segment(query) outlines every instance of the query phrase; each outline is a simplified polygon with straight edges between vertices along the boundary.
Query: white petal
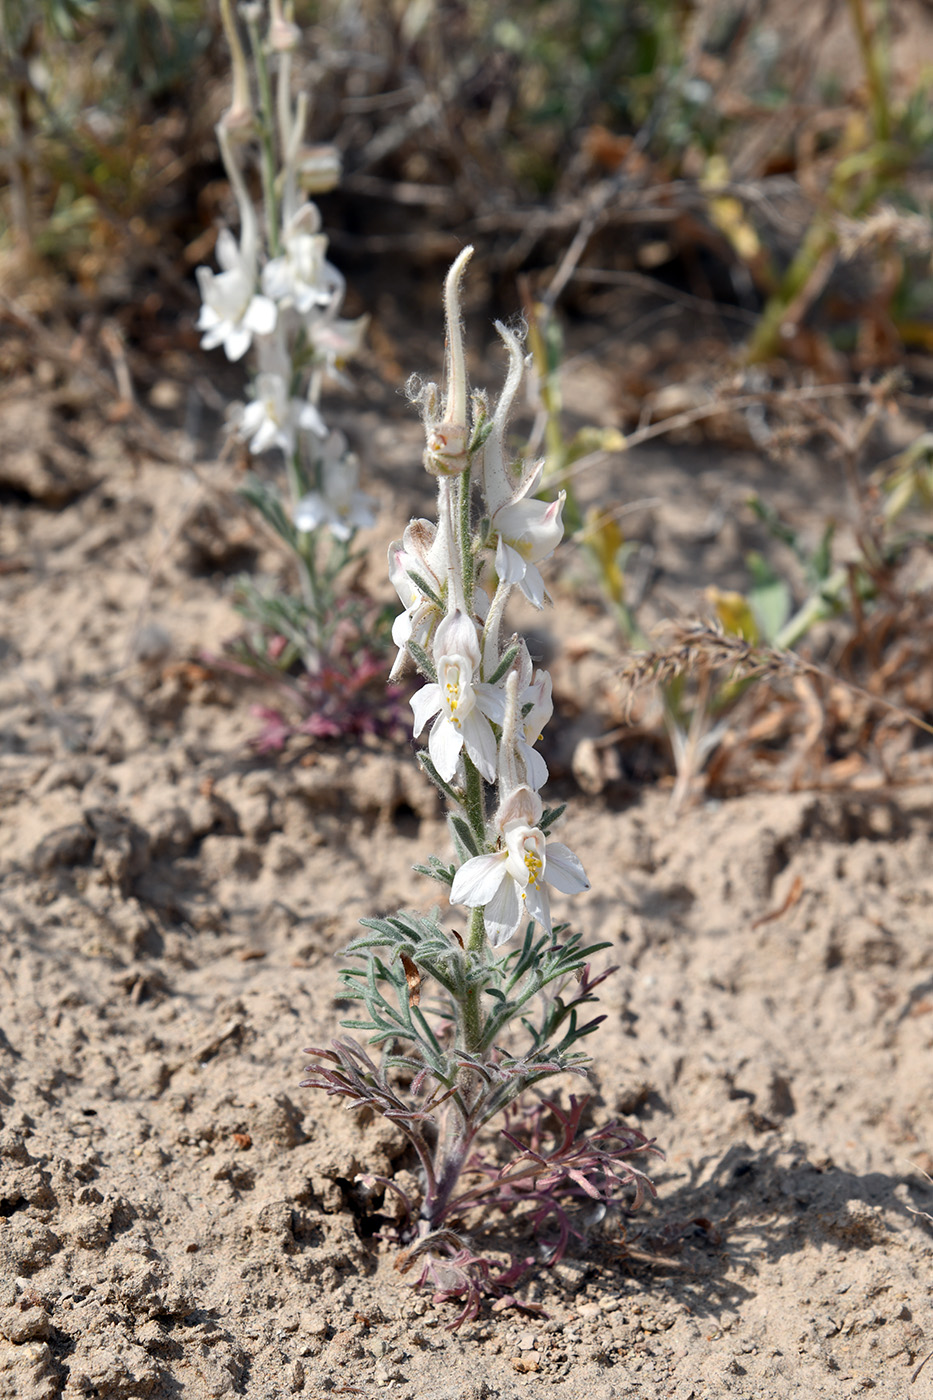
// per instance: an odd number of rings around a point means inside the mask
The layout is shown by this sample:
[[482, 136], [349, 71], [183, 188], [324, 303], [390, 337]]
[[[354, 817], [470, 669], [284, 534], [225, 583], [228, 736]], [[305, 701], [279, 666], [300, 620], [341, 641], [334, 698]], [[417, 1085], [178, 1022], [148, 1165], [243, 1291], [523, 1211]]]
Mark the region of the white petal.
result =
[[549, 771], [543, 757], [529, 745], [520, 742], [518, 747], [521, 756], [525, 764], [527, 781], [529, 785], [535, 789], [539, 789], [544, 786], [548, 778]]
[[215, 256], [220, 267], [226, 271], [237, 268], [242, 261], [240, 249], [232, 232], [226, 228], [222, 228], [218, 234], [215, 246]]
[[480, 654], [476, 626], [472, 620], [458, 610], [447, 615], [438, 626], [435, 637], [434, 652], [438, 662], [445, 653], [465, 658], [474, 671], [480, 664]]
[[514, 880], [508, 876], [502, 883], [496, 895], [484, 908], [484, 922], [488, 938], [493, 947], [500, 946], [509, 940], [520, 928], [528, 911]]
[[255, 295], [250, 301], [243, 318], [243, 324], [249, 330], [258, 335], [270, 335], [275, 328], [278, 313], [275, 302], [265, 296]]
[[261, 285], [263, 293], [276, 301], [282, 300], [291, 291], [291, 279], [287, 258], [280, 257], [270, 261], [262, 270], [261, 279]]
[[590, 884], [580, 860], [562, 843], [548, 841], [546, 848], [545, 880], [563, 893], [574, 894], [590, 888]]
[[524, 575], [519, 585], [522, 592], [528, 600], [538, 609], [543, 608], [546, 595], [542, 576], [535, 564], [527, 563], [524, 569]]
[[316, 529], [328, 516], [322, 499], [319, 493], [310, 493], [301, 499], [295, 507], [293, 518], [296, 529], [307, 534]]
[[297, 408], [296, 419], [299, 428], [309, 430], [323, 438], [327, 436], [328, 429], [318, 409], [311, 403], [294, 400]]
[[511, 584], [519, 583], [524, 577], [526, 569], [525, 561], [519, 553], [500, 536], [497, 544], [495, 565], [497, 574], [501, 580]]
[[258, 454], [263, 452], [269, 447], [280, 442], [281, 435], [275, 423], [269, 417], [264, 417], [249, 444], [251, 451]]
[[[418, 737], [425, 725], [441, 708], [441, 694], [440, 687], [434, 683], [428, 683], [412, 696], [410, 703], [414, 714], [415, 726], [413, 732], [413, 737]], [[403, 645], [400, 640], [397, 645]]]
[[496, 771], [497, 747], [495, 737], [488, 721], [479, 711], [475, 710], [461, 721], [462, 741], [467, 753], [483, 777], [490, 782], [495, 781]]
[[429, 738], [429, 754], [439, 775], [448, 783], [453, 779], [463, 746], [463, 735], [445, 716], [434, 722]]
[[406, 610], [395, 617], [392, 627], [391, 635], [394, 644], [401, 649], [405, 650], [405, 645], [412, 634], [412, 621], [410, 613]]
[[532, 918], [548, 933], [552, 933], [552, 925], [547, 890], [541, 886], [534, 886], [530, 882], [525, 891], [525, 913]]
[[[226, 355], [231, 362], [235, 362], [242, 358], [248, 350], [252, 340], [251, 332], [238, 325], [233, 325], [228, 328], [218, 327], [219, 331], [223, 330], [223, 342]], [[214, 344], [219, 343], [215, 339]]]
[[494, 686], [484, 682], [479, 682], [474, 685], [477, 706], [490, 719], [499, 724], [503, 723], [505, 716], [505, 691], [499, 686]]
[[482, 907], [495, 897], [506, 875], [504, 852], [477, 856], [465, 862], [456, 872], [450, 894], [450, 901], [472, 907]]

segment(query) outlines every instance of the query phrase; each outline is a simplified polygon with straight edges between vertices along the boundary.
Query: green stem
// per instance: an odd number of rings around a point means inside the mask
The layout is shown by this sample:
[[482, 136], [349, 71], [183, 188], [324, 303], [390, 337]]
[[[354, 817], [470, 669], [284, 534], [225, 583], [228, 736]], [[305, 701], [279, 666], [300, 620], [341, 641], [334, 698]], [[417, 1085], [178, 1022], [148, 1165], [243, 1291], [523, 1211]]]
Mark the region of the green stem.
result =
[[773, 645], [778, 650], [792, 650], [815, 624], [831, 616], [850, 581], [850, 575], [847, 567], [839, 567], [822, 583], [818, 591], [811, 595], [788, 621], [774, 639]]
[[782, 329], [790, 308], [804, 291], [823, 259], [837, 242], [838, 235], [830, 219], [823, 214], [818, 214], [809, 228], [778, 289], [769, 299], [752, 335], [745, 354], [746, 363], [754, 364], [769, 360], [780, 354], [782, 346]]
[[[466, 994], [461, 1003], [462, 1018], [460, 1031], [462, 1048], [468, 1053], [475, 1055], [481, 1053], [483, 1044], [483, 1030], [479, 988], [473, 986]], [[485, 945], [485, 928], [482, 908], [475, 908], [471, 911], [470, 926], [467, 941], [467, 956], [480, 953]], [[467, 1071], [471, 1082], [474, 1077], [471, 1071]], [[464, 1083], [463, 1090], [468, 1091], [469, 1085]]]
[[469, 757], [464, 752], [463, 759], [466, 775], [466, 783], [464, 808], [479, 850], [485, 850], [487, 842], [485, 800], [481, 775]]
[[878, 26], [870, 24], [863, 0], [848, 0], [871, 99], [872, 114], [875, 138], [884, 142], [890, 137], [891, 121], [881, 46], [878, 36]]

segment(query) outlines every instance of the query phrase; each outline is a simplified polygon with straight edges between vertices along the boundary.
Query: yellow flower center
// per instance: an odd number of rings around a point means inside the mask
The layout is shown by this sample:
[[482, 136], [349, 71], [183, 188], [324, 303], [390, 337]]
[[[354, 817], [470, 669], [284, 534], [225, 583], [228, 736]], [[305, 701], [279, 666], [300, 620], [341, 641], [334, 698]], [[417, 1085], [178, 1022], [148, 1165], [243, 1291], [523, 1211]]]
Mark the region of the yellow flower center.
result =
[[525, 848], [524, 859], [525, 865], [528, 871], [529, 883], [536, 888], [543, 870], [543, 861], [534, 849]]
[[460, 702], [460, 694], [459, 671], [456, 667], [448, 669], [445, 690], [450, 719], [453, 724], [459, 727], [460, 723], [457, 712]]

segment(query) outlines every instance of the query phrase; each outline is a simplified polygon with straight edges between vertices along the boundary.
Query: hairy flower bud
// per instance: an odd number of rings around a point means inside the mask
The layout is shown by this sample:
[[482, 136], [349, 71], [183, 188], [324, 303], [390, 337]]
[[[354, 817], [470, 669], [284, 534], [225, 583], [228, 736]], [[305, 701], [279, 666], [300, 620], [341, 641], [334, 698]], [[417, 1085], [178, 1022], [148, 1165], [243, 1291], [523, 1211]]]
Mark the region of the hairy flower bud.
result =
[[456, 476], [465, 471], [469, 465], [469, 456], [467, 451], [468, 433], [466, 424], [445, 421], [429, 427], [427, 431], [427, 444], [424, 456], [424, 465], [429, 474], [436, 476]]

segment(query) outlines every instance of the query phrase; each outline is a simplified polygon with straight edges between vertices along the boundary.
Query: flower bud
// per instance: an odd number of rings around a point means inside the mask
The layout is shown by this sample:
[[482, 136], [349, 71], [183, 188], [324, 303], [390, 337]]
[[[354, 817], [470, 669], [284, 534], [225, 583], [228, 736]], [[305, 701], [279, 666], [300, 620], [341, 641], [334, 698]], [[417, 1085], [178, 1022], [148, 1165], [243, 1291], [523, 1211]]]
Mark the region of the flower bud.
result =
[[424, 455], [424, 465], [429, 474], [436, 476], [456, 476], [462, 474], [469, 466], [469, 455], [467, 451], [468, 431], [465, 424], [444, 421], [431, 425], [427, 430], [427, 445]]
[[536, 828], [543, 811], [543, 805], [539, 796], [535, 791], [526, 785], [521, 785], [513, 790], [503, 801], [495, 814], [494, 823], [495, 828], [500, 835], [504, 834], [507, 825], [514, 822], [519, 822], [529, 827]]
[[300, 42], [301, 32], [298, 26], [284, 16], [282, 4], [282, 0], [271, 0], [270, 7], [270, 21], [268, 35], [268, 47], [274, 52], [289, 52], [295, 50]]
[[312, 195], [327, 193], [338, 185], [342, 175], [342, 162], [339, 150], [334, 145], [314, 145], [301, 148], [298, 154], [296, 172], [298, 184], [304, 193]]

